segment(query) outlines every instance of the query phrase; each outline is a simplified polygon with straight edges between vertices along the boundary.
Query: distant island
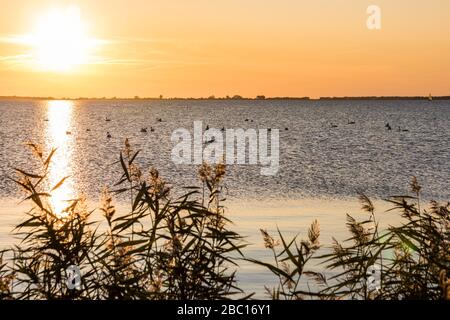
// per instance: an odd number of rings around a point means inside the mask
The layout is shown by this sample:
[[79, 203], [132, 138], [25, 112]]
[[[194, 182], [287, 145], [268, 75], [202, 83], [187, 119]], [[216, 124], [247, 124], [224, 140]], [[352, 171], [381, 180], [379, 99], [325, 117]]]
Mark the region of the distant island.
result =
[[[292, 97], [288, 96], [284, 97], [267, 97], [263, 95], [259, 95], [253, 98], [251, 97], [245, 97], [238, 95], [221, 97], [217, 97], [213, 95], [208, 97], [164, 97], [161, 95], [158, 97], [141, 97], [137, 96], [133, 97], [75, 97], [77, 98], [69, 97], [43, 97], [21, 96], [0, 96], [0, 100], [430, 100], [430, 96], [339, 96], [314, 98], [306, 97]], [[433, 96], [431, 100], [450, 100], [450, 95], [446, 96]]]

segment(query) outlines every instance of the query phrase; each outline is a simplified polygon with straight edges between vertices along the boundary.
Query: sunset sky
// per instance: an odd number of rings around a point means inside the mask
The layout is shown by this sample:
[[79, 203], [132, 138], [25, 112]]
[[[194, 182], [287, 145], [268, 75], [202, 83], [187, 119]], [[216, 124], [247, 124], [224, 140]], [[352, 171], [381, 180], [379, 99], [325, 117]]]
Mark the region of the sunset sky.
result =
[[[42, 0], [2, 0], [0, 6], [0, 95], [72, 97], [84, 96], [99, 97], [122, 97], [145, 96], [186, 97], [240, 95], [251, 97], [262, 94], [269, 96], [312, 96], [421, 95], [450, 95], [450, 0], [316, 0], [312, 1], [296, 0], [95, 0], [50, 1]], [[367, 6], [377, 4], [382, 10], [382, 30], [370, 30], [366, 28]]]

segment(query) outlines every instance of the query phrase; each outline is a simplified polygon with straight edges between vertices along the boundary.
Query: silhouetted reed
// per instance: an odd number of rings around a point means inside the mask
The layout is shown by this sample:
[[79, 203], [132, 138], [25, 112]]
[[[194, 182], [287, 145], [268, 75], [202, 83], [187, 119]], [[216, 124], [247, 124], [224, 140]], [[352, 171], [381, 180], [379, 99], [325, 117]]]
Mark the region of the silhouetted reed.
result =
[[[296, 246], [296, 252], [292, 252], [291, 248], [296, 242], [295, 238], [288, 243], [279, 232], [282, 243], [282, 251], [275, 255], [275, 264], [256, 262], [265, 265], [276, 276], [283, 280], [278, 287], [270, 291], [272, 298], [280, 299], [305, 298], [336, 299], [378, 299], [389, 300], [412, 299], [449, 299], [450, 283], [448, 276], [450, 269], [450, 220], [449, 203], [443, 204], [432, 201], [428, 210], [421, 209], [420, 186], [415, 176], [411, 183], [412, 196], [395, 196], [386, 200], [392, 205], [390, 212], [394, 211], [399, 213], [402, 219], [399, 226], [393, 226], [381, 231], [375, 216], [375, 207], [368, 197], [361, 193], [360, 200], [367, 218], [359, 221], [347, 214], [347, 226], [350, 237], [342, 243], [334, 239], [331, 252], [312, 257], [308, 254], [315, 254], [316, 247], [311, 245], [312, 241], [311, 236], [314, 232], [310, 230], [310, 240], [303, 245], [305, 249], [312, 248], [304, 252]], [[321, 263], [325, 271], [335, 273], [327, 279], [322, 273], [305, 273], [304, 262], [314, 259]], [[302, 274], [315, 277], [316, 290], [291, 290], [297, 287], [298, 281]], [[279, 267], [279, 261], [292, 263], [293, 269]], [[277, 240], [267, 240], [268, 235], [264, 233], [265, 246], [274, 249], [266, 243], [273, 243]]]
[[[16, 169], [19, 177], [13, 180], [28, 194], [25, 199], [33, 202], [33, 208], [27, 213], [28, 219], [15, 228], [22, 241], [12, 250], [14, 254], [11, 267], [2, 262], [0, 272], [2, 298], [35, 299], [212, 299], [227, 298], [236, 293], [242, 293], [235, 285], [236, 254], [241, 255], [240, 249], [244, 246], [241, 237], [228, 229], [229, 222], [220, 205], [220, 184], [224, 171], [224, 166], [202, 166], [200, 176], [206, 187], [206, 193], [197, 188], [188, 188], [184, 195], [176, 198], [171, 196], [170, 190], [156, 169], [151, 169], [146, 177], [135, 163], [138, 152], [133, 152], [127, 140], [119, 159], [124, 173], [111, 192], [116, 195], [125, 193], [130, 195], [131, 211], [121, 215], [115, 210], [111, 194], [107, 189], [103, 193], [101, 211], [107, 226], [107, 232], [98, 232], [100, 222], [91, 221], [92, 213], [86, 209], [81, 198], [68, 201], [67, 206], [62, 212], [56, 213], [51, 204], [51, 194], [64, 183], [64, 179], [54, 186], [48, 187], [48, 171], [55, 149], [46, 158], [38, 145], [30, 144], [42, 166], [39, 173], [31, 173]], [[82, 282], [79, 290], [69, 289], [66, 284], [66, 269], [74, 264], [82, 272]], [[13, 278], [15, 292], [11, 291]]]
[[[236, 273], [242, 259], [266, 268], [276, 277], [277, 285], [273, 288], [265, 287], [268, 297], [275, 299], [450, 299], [450, 225], [449, 204], [440, 204], [433, 201], [428, 209], [423, 209], [420, 196], [421, 187], [415, 177], [411, 184], [412, 196], [397, 196], [387, 199], [394, 211], [400, 213], [402, 220], [399, 225], [380, 230], [372, 201], [362, 193], [359, 198], [366, 218], [359, 222], [348, 214], [347, 226], [350, 237], [342, 243], [334, 240], [330, 249], [319, 244], [320, 230], [318, 221], [312, 222], [305, 240], [296, 236], [288, 240], [279, 229], [275, 238], [265, 230], [261, 231], [265, 247], [272, 252], [273, 261], [261, 261], [247, 257], [241, 251], [245, 246], [242, 236], [229, 229], [231, 222], [225, 215], [222, 186], [226, 171], [225, 165], [202, 165], [199, 170], [200, 187], [185, 188], [182, 196], [177, 197], [156, 169], [143, 170], [135, 163], [140, 151], [134, 151], [127, 139], [118, 161], [123, 173], [117, 184], [103, 191], [100, 210], [102, 221], [93, 221], [93, 211], [89, 211], [83, 199], [70, 199], [61, 212], [55, 212], [51, 201], [52, 193], [65, 183], [66, 177], [53, 186], [49, 182], [49, 168], [56, 149], [46, 155], [38, 145], [30, 144], [41, 169], [32, 173], [17, 169], [17, 177], [13, 179], [25, 193], [24, 201], [32, 202], [32, 209], [26, 213], [27, 218], [14, 229], [21, 242], [11, 249], [0, 252], [0, 299], [211, 299], [250, 298], [253, 293], [245, 293], [237, 286]], [[81, 281], [75, 289], [67, 285], [70, 266], [76, 266], [81, 272]], [[126, 195], [130, 200], [129, 212], [119, 212], [114, 205], [114, 196]], [[311, 262], [321, 265], [324, 273], [317, 272], [310, 266]]]

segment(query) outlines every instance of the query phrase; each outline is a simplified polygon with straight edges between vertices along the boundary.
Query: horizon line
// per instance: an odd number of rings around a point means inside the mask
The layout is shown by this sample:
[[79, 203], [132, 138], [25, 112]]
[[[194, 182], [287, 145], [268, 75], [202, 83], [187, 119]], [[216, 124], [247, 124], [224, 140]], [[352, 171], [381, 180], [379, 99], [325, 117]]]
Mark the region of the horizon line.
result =
[[30, 96], [10, 95], [8, 96], [0, 96], [0, 99], [5, 100], [9, 99], [38, 100], [314, 100], [390, 100], [430, 100], [430, 97], [434, 100], [450, 100], [450, 95], [431, 96], [414, 95], [412, 96], [396, 96], [394, 95], [384, 96], [322, 96], [317, 98], [313, 98], [308, 96], [299, 97], [293, 96], [279, 96], [267, 97], [263, 95], [259, 95], [255, 97], [246, 97], [238, 95], [221, 97], [210, 96], [208, 97], [165, 97], [161, 95], [158, 97], [141, 97], [137, 96], [131, 97], [87, 97], [83, 96], [75, 97], [64, 97], [42, 96]]

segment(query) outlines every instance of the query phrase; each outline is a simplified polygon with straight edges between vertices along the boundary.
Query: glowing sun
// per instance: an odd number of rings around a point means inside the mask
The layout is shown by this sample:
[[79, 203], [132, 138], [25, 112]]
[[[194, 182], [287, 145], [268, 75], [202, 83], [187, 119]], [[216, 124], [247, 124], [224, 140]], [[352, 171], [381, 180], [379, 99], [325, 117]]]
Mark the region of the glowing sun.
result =
[[37, 24], [31, 37], [31, 41], [33, 46], [33, 60], [41, 70], [55, 71], [69, 71], [80, 65], [88, 63], [90, 52], [95, 44], [95, 40], [88, 37], [87, 32], [87, 28], [81, 19], [80, 10], [76, 7], [72, 6], [63, 10], [55, 9], [43, 15], [37, 20]]

